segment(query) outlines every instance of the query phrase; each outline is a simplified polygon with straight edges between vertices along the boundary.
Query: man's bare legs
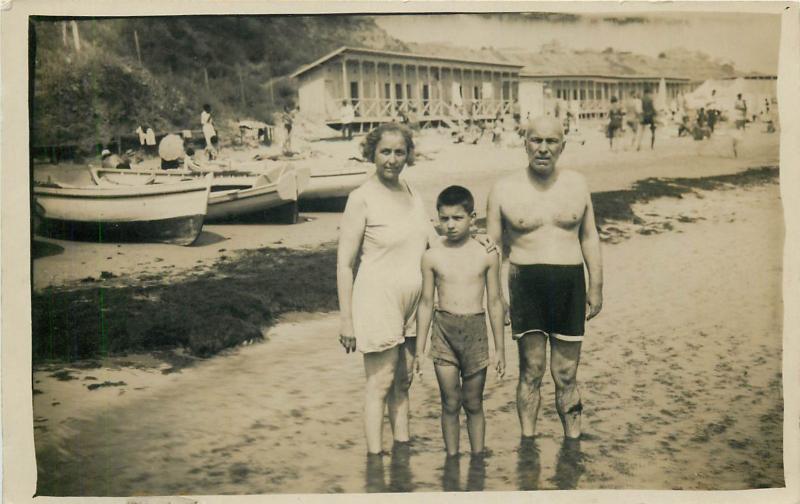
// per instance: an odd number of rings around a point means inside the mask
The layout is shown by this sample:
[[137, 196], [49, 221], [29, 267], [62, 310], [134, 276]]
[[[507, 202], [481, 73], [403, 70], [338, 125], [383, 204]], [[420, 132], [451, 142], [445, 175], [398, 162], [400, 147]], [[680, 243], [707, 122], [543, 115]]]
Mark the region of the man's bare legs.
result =
[[546, 348], [547, 336], [541, 332], [531, 332], [517, 339], [520, 362], [520, 371], [517, 389], [517, 408], [523, 437], [531, 437], [535, 435], [536, 424], [541, 397], [540, 388], [546, 365]]
[[577, 372], [580, 356], [581, 342], [572, 342], [559, 340], [551, 336], [551, 358], [550, 362], [551, 372], [555, 384], [556, 408], [562, 423], [566, 438], [579, 438], [581, 433], [581, 415], [582, 407], [577, 382]]
[[409, 390], [413, 376], [411, 365], [416, 352], [416, 337], [408, 337], [400, 347], [392, 385], [388, 392], [387, 400], [388, 404], [388, 414], [395, 442], [408, 442], [410, 438], [409, 427]]

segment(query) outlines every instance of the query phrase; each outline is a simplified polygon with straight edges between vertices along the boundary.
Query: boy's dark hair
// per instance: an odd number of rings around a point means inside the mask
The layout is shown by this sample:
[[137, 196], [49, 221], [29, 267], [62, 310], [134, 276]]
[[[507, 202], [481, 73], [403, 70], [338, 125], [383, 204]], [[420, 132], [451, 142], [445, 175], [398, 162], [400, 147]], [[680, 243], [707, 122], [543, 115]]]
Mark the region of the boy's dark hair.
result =
[[465, 209], [467, 213], [472, 214], [474, 210], [474, 200], [473, 196], [469, 190], [461, 186], [453, 185], [446, 188], [438, 195], [436, 204], [437, 210], [444, 206], [461, 206]]

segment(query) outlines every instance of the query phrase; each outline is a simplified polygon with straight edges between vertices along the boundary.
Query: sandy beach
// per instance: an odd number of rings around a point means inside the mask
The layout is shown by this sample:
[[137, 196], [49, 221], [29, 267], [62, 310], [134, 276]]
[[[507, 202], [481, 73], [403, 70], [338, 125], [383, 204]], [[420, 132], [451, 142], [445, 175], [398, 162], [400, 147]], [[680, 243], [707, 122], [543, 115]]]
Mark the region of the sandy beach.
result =
[[[67, 364], [41, 366], [34, 370], [34, 422], [40, 495], [119, 495], [312, 493], [394, 491], [577, 489], [738, 489], [782, 486], [781, 289], [783, 223], [778, 184], [769, 183], [756, 187], [697, 192], [679, 199], [666, 197], [635, 206], [636, 224], [606, 223], [602, 232], [619, 237], [604, 244], [605, 311], [589, 325], [579, 375], [584, 405], [584, 434], [579, 443], [565, 444], [555, 410], [552, 378], [545, 376], [538, 435], [533, 445], [520, 445], [515, 407], [518, 350], [506, 333], [509, 368], [505, 380], [488, 379], [485, 398], [489, 455], [483, 463], [471, 463], [465, 431], [462, 427], [462, 458], [446, 461], [439, 426], [439, 398], [431, 363], [425, 363], [423, 379], [412, 386], [412, 443], [392, 451], [387, 428], [384, 457], [366, 460], [362, 428], [363, 367], [359, 356], [345, 354], [336, 340], [338, 322], [336, 313], [294, 313], [266, 331], [266, 341], [232, 349], [176, 372], [155, 356], [130, 356], [108, 359], [89, 369]], [[75, 286], [85, 277], [113, 271], [109, 286], [161, 273], [164, 281], [179, 281], [237, 251], [267, 246], [306, 248], [334, 241], [339, 213], [303, 213], [308, 220], [294, 227], [271, 224], [206, 226], [200, 245], [189, 247], [76, 243], [45, 240], [64, 248], [63, 253], [34, 261], [34, 288]], [[749, 130], [740, 159], [733, 159], [720, 135], [716, 144], [699, 145], [687, 139], [662, 138], [655, 152], [610, 152], [600, 135], [586, 135], [585, 145], [568, 145], [562, 164], [586, 174], [593, 192], [620, 189], [647, 177], [707, 176], [738, 172], [747, 167], [777, 164], [777, 137]], [[521, 147], [453, 146], [433, 137], [422, 142], [432, 160], [421, 159], [407, 174], [429, 204], [443, 186], [460, 182], [474, 189], [481, 209], [492, 180], [525, 161]], [[302, 162], [330, 162], [348, 154], [351, 145], [332, 143], [331, 153]]]
[[[197, 242], [188, 248], [162, 244], [126, 244], [73, 242], [36, 237], [37, 241], [49, 244], [61, 252], [35, 260], [32, 287], [37, 291], [49, 286], [76, 286], [88, 278], [99, 280], [104, 271], [120, 278], [104, 280], [104, 284], [133, 283], [144, 277], [184, 277], [206, 271], [224, 256], [229, 257], [240, 251], [264, 247], [308, 248], [337, 239], [339, 212], [302, 212], [299, 225], [287, 225], [270, 222], [241, 224], [206, 224]], [[746, 134], [738, 158], [734, 158], [725, 131], [707, 142], [695, 142], [688, 138], [676, 138], [674, 128], [660, 130], [655, 151], [618, 150], [612, 153], [598, 129], [599, 123], [590, 128], [587, 124], [585, 133], [569, 140], [559, 165], [585, 174], [593, 192], [625, 189], [635, 182], [650, 177], [699, 177], [735, 173], [750, 167], [778, 164], [778, 135], [762, 134], [755, 125]], [[418, 140], [419, 155], [416, 165], [406, 168], [404, 175], [421, 193], [431, 216], [434, 215], [436, 195], [449, 184], [463, 184], [475, 194], [478, 217], [485, 213], [486, 199], [494, 181], [503, 174], [526, 165], [523, 147], [494, 148], [491, 144], [469, 145], [453, 145], [448, 135], [431, 131]], [[338, 141], [313, 142], [308, 145], [313, 155], [291, 163], [322, 171], [356, 163], [348, 158], [358, 155], [359, 137], [350, 142]], [[64, 165], [35, 167], [33, 177], [39, 180], [89, 181], [85, 166], [72, 167]], [[232, 151], [225, 155], [235, 159], [247, 159], [254, 151]], [[620, 146], [627, 145], [628, 137], [624, 137]]]

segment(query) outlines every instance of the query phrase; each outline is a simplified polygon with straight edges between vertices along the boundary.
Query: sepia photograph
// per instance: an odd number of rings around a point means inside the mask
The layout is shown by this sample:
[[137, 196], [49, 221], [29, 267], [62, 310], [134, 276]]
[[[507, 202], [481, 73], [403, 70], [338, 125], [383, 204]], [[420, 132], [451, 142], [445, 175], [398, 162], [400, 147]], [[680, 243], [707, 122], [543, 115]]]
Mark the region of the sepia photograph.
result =
[[600, 3], [579, 10], [552, 5], [456, 12], [428, 3], [424, 12], [352, 10], [348, 12], [192, 12], [113, 15], [113, 11], [32, 13], [18, 29], [24, 33], [27, 143], [3, 147], [27, 149], [28, 166], [16, 166], [19, 217], [30, 225], [14, 246], [31, 252], [12, 266], [30, 282], [15, 292], [30, 304], [14, 337], [25, 339], [30, 382], [17, 384], [29, 398], [36, 497], [214, 496], [582, 490], [759, 491], [788, 488], [797, 447], [785, 454], [784, 422], [797, 423], [785, 407], [784, 278], [786, 176], [785, 125], [791, 112], [783, 101], [782, 2], [759, 11], [674, 6], [652, 10]]

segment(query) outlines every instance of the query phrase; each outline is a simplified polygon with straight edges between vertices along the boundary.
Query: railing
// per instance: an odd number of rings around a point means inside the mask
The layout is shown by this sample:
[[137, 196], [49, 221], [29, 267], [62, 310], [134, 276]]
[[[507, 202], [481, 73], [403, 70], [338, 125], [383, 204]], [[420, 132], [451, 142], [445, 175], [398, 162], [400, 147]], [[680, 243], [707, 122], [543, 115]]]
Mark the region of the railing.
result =
[[[396, 117], [401, 113], [409, 113], [413, 105], [419, 119], [423, 120], [427, 117], [447, 117], [465, 119], [469, 117], [474, 117], [484, 119], [492, 119], [499, 115], [511, 114], [512, 108], [511, 101], [494, 99], [476, 100], [464, 100], [464, 104], [459, 106], [437, 99], [407, 99], [363, 98], [351, 100], [357, 120], [383, 120]], [[329, 121], [334, 122], [338, 120], [338, 106], [343, 100], [339, 99], [329, 103]]]

